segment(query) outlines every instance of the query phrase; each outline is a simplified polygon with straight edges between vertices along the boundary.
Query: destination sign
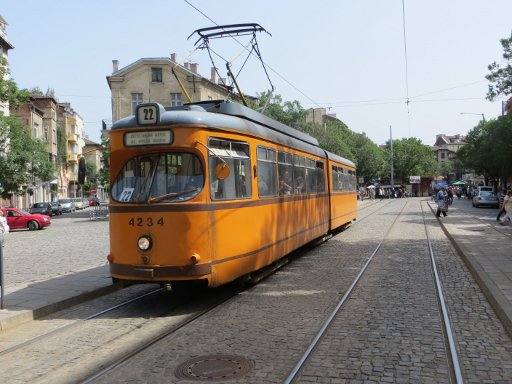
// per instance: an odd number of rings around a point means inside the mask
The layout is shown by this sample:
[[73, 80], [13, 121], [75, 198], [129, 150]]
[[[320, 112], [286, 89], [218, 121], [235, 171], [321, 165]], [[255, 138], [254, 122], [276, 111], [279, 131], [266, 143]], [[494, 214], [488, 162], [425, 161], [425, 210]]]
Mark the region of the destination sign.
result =
[[124, 138], [124, 142], [125, 146], [139, 146], [152, 145], [171, 144], [173, 141], [173, 136], [172, 131], [168, 130], [161, 130], [157, 131], [151, 131], [129, 132], [125, 133]]

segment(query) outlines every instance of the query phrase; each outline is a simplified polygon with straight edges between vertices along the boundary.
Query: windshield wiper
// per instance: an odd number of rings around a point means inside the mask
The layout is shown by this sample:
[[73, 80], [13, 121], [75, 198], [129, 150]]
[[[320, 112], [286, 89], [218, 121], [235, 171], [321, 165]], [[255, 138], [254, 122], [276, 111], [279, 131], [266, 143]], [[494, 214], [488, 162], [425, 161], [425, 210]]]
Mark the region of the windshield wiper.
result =
[[199, 191], [199, 188], [195, 187], [195, 188], [180, 192], [176, 193], [169, 193], [150, 198], [147, 202], [149, 204], [160, 201], [168, 197], [176, 198], [177, 197], [188, 194], [188, 193], [195, 192]]

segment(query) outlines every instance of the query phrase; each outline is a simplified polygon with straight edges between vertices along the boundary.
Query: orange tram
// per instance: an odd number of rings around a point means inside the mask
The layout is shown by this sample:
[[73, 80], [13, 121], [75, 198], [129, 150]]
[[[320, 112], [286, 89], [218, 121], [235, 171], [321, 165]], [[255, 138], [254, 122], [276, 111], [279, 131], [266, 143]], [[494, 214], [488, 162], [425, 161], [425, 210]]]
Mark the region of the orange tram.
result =
[[313, 240], [320, 239], [350, 224], [357, 216], [356, 171], [354, 163], [320, 148], [316, 139], [239, 104], [222, 101], [208, 101], [176, 107], [164, 107], [156, 102], [137, 105], [135, 115], [118, 121], [112, 126], [110, 148], [111, 191], [110, 214], [110, 270], [113, 280], [123, 284], [149, 282], [175, 288], [198, 284], [210, 287], [216, 287], [239, 278], [248, 280], [254, 272], [272, 265], [294, 250]]

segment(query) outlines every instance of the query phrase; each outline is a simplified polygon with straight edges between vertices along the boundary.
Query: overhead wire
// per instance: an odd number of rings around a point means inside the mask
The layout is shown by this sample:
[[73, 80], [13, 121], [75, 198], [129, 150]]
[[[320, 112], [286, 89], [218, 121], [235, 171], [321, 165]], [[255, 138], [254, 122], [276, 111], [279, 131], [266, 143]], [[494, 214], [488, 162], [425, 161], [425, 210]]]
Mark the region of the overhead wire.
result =
[[[303, 92], [299, 88], [294, 85], [282, 75], [269, 65], [261, 59], [260, 55], [260, 59], [263, 65], [268, 79], [268, 74], [265, 68], [269, 68], [270, 70], [284, 81], [302, 95], [315, 105], [321, 108], [321, 105]], [[189, 0], [184, 0], [185, 4], [186, 3], [206, 18], [215, 25], [218, 26], [220, 25], [217, 23], [202, 11], [191, 3]], [[236, 41], [239, 45], [244, 46], [236, 37], [230, 35], [231, 38]]]
[[408, 64], [407, 45], [406, 34], [405, 11], [405, 0], [402, 0], [402, 12], [403, 34], [404, 47], [405, 65], [405, 71], [406, 93], [406, 102], [408, 118], [408, 122], [409, 136], [411, 135], [411, 129], [410, 112], [409, 103], [410, 105], [409, 92], [408, 69]]

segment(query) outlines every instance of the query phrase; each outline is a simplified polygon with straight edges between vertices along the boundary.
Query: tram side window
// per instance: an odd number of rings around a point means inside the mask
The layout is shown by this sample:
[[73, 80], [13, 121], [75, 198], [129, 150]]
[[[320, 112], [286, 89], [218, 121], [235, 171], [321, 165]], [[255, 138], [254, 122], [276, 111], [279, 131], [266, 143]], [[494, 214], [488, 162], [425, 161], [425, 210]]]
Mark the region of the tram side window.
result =
[[260, 197], [277, 196], [276, 169], [276, 151], [272, 149], [263, 147], [257, 147], [257, 160], [258, 170], [257, 174], [258, 182], [258, 193]]
[[293, 154], [281, 151], [278, 151], [278, 167], [279, 189], [279, 195], [289, 195], [293, 194], [293, 174], [292, 155]]
[[349, 186], [348, 190], [350, 191], [354, 191], [357, 190], [357, 180], [356, 176], [355, 171], [349, 171], [349, 176], [348, 174], [349, 180]]
[[324, 163], [321, 161], [316, 161], [316, 192], [323, 192], [325, 191], [325, 187], [324, 178], [325, 177], [324, 172]]
[[294, 158], [294, 168], [293, 172], [294, 178], [294, 190], [295, 194], [302, 194], [306, 193], [306, 188], [305, 179], [306, 175], [305, 164], [305, 159], [303, 156], [295, 155]]
[[[249, 145], [248, 143], [219, 139], [210, 139], [209, 143], [210, 155], [209, 160], [210, 178], [211, 182], [210, 186], [211, 196], [212, 200], [219, 200], [248, 198], [252, 196], [252, 177]], [[216, 177], [215, 170], [218, 164], [222, 164], [224, 161], [230, 169], [230, 175], [225, 179], [219, 179]]]
[[309, 193], [313, 193], [317, 192], [316, 181], [316, 171], [315, 162], [313, 159], [307, 158], [306, 161], [306, 192]]
[[339, 181], [338, 167], [334, 165], [331, 166], [332, 180], [332, 187], [333, 191], [337, 191], [338, 189], [338, 179]]

